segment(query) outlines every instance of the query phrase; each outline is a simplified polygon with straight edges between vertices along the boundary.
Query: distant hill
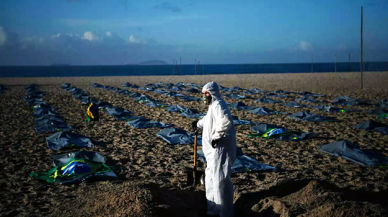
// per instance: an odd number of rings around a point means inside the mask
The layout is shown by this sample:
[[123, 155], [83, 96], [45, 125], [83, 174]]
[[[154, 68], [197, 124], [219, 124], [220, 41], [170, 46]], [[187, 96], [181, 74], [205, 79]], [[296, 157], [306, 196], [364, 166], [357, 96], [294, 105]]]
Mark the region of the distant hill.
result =
[[140, 62], [139, 65], [166, 65], [168, 64], [164, 61], [158, 60], [152, 60], [148, 61]]

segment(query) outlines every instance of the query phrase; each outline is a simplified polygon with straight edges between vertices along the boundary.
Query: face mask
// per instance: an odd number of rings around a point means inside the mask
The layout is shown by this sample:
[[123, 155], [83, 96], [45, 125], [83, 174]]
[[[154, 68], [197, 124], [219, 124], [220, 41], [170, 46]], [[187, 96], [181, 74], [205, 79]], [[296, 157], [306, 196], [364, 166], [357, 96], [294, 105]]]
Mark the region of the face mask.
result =
[[203, 100], [206, 105], [210, 105], [212, 101], [212, 96], [211, 95], [207, 96], [205, 93], [203, 96]]

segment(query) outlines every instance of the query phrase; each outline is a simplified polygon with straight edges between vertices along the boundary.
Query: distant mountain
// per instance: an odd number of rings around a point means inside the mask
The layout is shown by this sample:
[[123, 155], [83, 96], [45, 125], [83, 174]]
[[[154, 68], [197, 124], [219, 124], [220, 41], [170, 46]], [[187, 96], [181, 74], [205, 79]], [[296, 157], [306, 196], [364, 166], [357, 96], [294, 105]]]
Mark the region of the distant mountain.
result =
[[148, 61], [140, 62], [139, 65], [166, 65], [168, 64], [164, 61], [158, 60], [152, 60]]
[[70, 64], [61, 64], [54, 63], [54, 64], [49, 65], [51, 66], [70, 66]]

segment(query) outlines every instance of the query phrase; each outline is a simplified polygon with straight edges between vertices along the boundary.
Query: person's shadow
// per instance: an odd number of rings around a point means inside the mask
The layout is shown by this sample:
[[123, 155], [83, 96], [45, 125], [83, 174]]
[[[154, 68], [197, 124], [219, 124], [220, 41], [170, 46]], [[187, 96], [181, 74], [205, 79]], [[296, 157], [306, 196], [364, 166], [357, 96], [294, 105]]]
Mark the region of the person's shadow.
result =
[[154, 215], [164, 217], [177, 216], [184, 217], [182, 216], [195, 217], [201, 217], [206, 215], [207, 203], [205, 193], [204, 191], [188, 190], [171, 190], [166, 188], [162, 188], [155, 184], [151, 184], [147, 186], [152, 191], [153, 201], [157, 203]]

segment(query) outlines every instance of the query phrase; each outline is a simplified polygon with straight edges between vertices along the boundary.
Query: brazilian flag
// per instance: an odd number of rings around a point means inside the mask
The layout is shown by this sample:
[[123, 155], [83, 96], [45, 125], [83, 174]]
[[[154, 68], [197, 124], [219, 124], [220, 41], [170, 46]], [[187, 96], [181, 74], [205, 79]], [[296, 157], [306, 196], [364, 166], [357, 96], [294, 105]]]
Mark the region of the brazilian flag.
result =
[[383, 113], [382, 115], [381, 113], [378, 117], [379, 120], [384, 118], [388, 118], [388, 113]]
[[87, 110], [87, 120], [85, 121], [89, 122], [94, 121], [98, 121], [99, 119], [99, 109], [98, 105], [91, 103], [90, 104]]
[[82, 179], [86, 179], [96, 174], [101, 174], [112, 171], [111, 168], [103, 163], [99, 163], [82, 159], [71, 159], [68, 163], [54, 167], [54, 168], [46, 172], [42, 172], [30, 173], [30, 177], [46, 181], [48, 183], [61, 182], [70, 181], [77, 178], [82, 177]]
[[[282, 135], [287, 135], [296, 133], [295, 131], [291, 131], [283, 128], [272, 128], [270, 129], [269, 129], [265, 132], [261, 134], [260, 133], [256, 134], [249, 134], [248, 137], [260, 137], [270, 139], [270, 138], [274, 138], [278, 137]], [[298, 138], [292, 138], [296, 140]]]

